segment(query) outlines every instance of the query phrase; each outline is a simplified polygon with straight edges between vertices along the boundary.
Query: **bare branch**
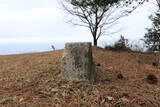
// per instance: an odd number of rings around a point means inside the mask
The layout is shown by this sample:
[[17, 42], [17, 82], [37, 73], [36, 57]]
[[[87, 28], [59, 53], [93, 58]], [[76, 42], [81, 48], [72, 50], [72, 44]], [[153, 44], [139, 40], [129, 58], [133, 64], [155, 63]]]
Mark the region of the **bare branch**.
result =
[[[76, 16], [79, 20], [79, 22], [75, 22], [75, 24], [72, 19], [71, 22], [72, 24], [89, 28], [92, 35], [94, 39], [94, 45], [97, 45], [97, 42], [100, 37], [105, 34], [105, 33], [107, 29], [106, 25], [111, 25], [114, 23], [115, 23], [121, 18], [125, 16], [126, 16], [133, 11], [142, 4], [145, 0], [65, 0], [62, 4], [63, 9], [72, 16]], [[137, 3], [134, 2], [136, 2], [139, 4], [135, 6], [131, 6]]]

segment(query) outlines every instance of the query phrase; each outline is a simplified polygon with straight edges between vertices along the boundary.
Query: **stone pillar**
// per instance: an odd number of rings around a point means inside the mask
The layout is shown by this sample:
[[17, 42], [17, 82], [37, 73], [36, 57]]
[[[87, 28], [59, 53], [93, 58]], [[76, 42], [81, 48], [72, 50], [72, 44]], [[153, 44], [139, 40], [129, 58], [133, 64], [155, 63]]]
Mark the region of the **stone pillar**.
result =
[[92, 54], [92, 47], [91, 43], [85, 42], [78, 42], [76, 43], [66, 43], [65, 45], [65, 49], [62, 57], [61, 64], [61, 72], [63, 76], [67, 79], [76, 80], [85, 80], [90, 82], [94, 82], [95, 80], [95, 74], [96, 76], [95, 69], [95, 65], [93, 61]]

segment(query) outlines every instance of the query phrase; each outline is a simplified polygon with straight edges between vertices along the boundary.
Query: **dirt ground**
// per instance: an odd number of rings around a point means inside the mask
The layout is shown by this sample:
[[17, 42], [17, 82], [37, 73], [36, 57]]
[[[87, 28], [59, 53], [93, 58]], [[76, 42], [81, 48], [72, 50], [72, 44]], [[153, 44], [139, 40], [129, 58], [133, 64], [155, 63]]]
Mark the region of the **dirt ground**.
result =
[[[160, 107], [160, 69], [152, 65], [156, 59], [160, 58], [160, 54], [156, 55], [156, 56], [152, 53], [145, 53], [123, 52], [114, 52], [105, 50], [101, 48], [97, 48], [93, 47], [93, 57], [98, 66], [96, 67], [97, 73], [96, 81], [93, 85], [84, 81], [68, 81], [63, 79], [60, 73], [60, 61], [63, 51], [64, 50], [59, 50], [50, 52], [34, 53], [28, 54], [10, 55], [6, 55], [0, 56], [0, 107]], [[156, 75], [158, 82], [154, 84], [149, 84], [146, 80], [149, 74]]]

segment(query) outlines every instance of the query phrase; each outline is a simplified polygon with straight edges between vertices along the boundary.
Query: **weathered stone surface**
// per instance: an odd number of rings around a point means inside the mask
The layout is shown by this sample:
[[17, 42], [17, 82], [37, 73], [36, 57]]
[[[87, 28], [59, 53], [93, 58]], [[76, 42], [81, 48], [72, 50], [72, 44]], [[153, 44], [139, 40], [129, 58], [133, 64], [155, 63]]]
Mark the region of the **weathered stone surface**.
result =
[[64, 52], [62, 57], [61, 64], [61, 72], [66, 79], [70, 79], [75, 80], [73, 79], [80, 80], [86, 80], [92, 82], [96, 81], [95, 80], [95, 65], [92, 58], [92, 52], [91, 43], [85, 42], [79, 42], [75, 43], [66, 43]]

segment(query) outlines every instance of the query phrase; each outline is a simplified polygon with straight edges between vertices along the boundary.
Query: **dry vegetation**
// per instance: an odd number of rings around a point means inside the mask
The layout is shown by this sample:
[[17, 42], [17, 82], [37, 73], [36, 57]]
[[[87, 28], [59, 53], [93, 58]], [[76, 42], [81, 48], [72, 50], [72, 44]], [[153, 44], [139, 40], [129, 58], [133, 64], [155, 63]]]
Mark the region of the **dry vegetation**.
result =
[[156, 57], [152, 54], [137, 53], [127, 52], [117, 52], [107, 51], [103, 49], [99, 48], [93, 48], [93, 56], [96, 63], [99, 63], [97, 67], [97, 80], [95, 84], [90, 84], [86, 82], [80, 81], [67, 81], [62, 78], [59, 71], [60, 59], [62, 55], [63, 50], [49, 52], [28, 54], [0, 56], [0, 107], [160, 107], [160, 81], [156, 84], [149, 84], [146, 80], [148, 74], [152, 74], [156, 75], [159, 80], [160, 78], [160, 69], [159, 69], [151, 65], [155, 58]]

